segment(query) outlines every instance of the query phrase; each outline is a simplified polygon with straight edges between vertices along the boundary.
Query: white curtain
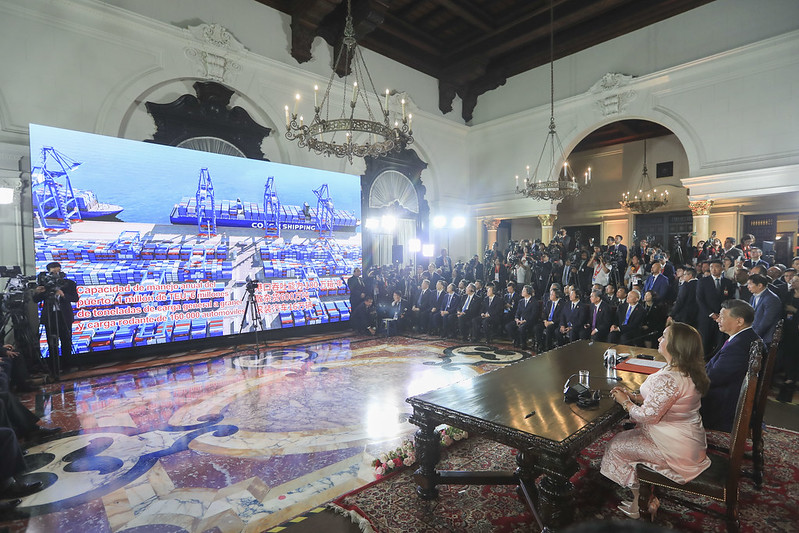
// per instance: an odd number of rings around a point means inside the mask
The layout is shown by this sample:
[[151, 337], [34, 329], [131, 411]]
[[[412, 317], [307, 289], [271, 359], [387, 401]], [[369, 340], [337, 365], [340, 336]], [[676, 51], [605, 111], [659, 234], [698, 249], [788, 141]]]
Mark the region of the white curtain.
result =
[[397, 219], [394, 233], [375, 233], [372, 237], [372, 256], [375, 266], [392, 265], [392, 258], [393, 245], [403, 245], [403, 265], [408, 265], [412, 263], [412, 255], [409, 250], [409, 241], [416, 236], [416, 219]]

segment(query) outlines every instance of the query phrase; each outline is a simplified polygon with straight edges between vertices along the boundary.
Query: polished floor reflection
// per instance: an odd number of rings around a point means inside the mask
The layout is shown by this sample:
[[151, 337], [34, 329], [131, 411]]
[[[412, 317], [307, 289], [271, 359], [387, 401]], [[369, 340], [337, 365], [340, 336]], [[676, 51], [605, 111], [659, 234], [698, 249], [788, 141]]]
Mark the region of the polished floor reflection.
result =
[[91, 531], [248, 532], [265, 531], [298, 514], [375, 479], [370, 462], [416, 430], [407, 420], [411, 412], [404, 398], [459, 381], [530, 356], [513, 350], [412, 338], [367, 339], [346, 337], [335, 340], [265, 349], [258, 353], [251, 349], [221, 357], [64, 382], [48, 388], [48, 397], [24, 397], [30, 408], [44, 410], [44, 425], [59, 425], [66, 430], [56, 439], [28, 449], [29, 478], [43, 480], [45, 489], [24, 499], [16, 514], [0, 524], [14, 531]]

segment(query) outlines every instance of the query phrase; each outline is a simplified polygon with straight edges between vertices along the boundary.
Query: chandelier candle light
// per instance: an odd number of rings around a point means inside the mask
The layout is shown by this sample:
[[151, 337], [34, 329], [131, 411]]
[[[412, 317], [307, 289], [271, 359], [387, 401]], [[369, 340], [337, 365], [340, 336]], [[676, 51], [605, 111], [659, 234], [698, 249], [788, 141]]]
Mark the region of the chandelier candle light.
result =
[[[526, 176], [521, 188], [519, 184], [519, 176], [515, 175], [516, 187], [516, 193], [532, 199], [557, 201], [577, 195], [591, 183], [591, 171], [590, 166], [585, 173], [582, 180], [577, 180], [566, 159], [562, 144], [556, 130], [554, 114], [554, 13], [553, 2], [550, 1], [550, 107], [551, 114], [548, 133], [537, 164], [531, 177], [530, 172], [530, 166], [526, 166]], [[551, 174], [562, 159], [562, 170], [558, 169], [557, 176], [552, 179]], [[548, 158], [542, 167], [542, 162], [546, 153]]]
[[646, 140], [644, 140], [644, 154], [642, 174], [639, 183], [638, 193], [631, 196], [629, 191], [622, 194], [622, 201], [619, 202], [622, 207], [633, 213], [645, 214], [668, 204], [669, 198], [668, 190], [659, 192], [652, 185], [648, 173], [646, 162]]
[[[348, 0], [343, 44], [335, 61], [329, 81], [320, 102], [318, 85], [314, 85], [314, 116], [307, 126], [302, 115], [298, 116], [298, 108], [301, 96], [296, 93], [293, 111], [289, 114], [289, 106], [285, 105], [286, 121], [286, 139], [297, 140], [300, 147], [305, 147], [319, 155], [346, 157], [351, 164], [354, 156], [359, 157], [369, 156], [377, 157], [393, 151], [398, 151], [413, 143], [412, 130], [412, 115], [405, 110], [406, 99], [401, 99], [401, 112], [392, 125], [390, 121], [389, 100], [390, 90], [386, 88], [384, 104], [378, 94], [355, 38], [351, 9], [351, 1]], [[352, 85], [352, 96], [348, 98], [349, 83], [347, 79], [348, 75], [344, 75], [344, 92], [341, 108], [333, 109], [330, 92], [337, 71], [346, 72], [351, 71], [355, 79]], [[360, 111], [365, 110], [366, 114], [360, 118], [355, 116], [356, 108]], [[358, 134], [366, 134], [362, 142], [357, 142]], [[380, 116], [380, 121], [375, 116], [373, 106]]]

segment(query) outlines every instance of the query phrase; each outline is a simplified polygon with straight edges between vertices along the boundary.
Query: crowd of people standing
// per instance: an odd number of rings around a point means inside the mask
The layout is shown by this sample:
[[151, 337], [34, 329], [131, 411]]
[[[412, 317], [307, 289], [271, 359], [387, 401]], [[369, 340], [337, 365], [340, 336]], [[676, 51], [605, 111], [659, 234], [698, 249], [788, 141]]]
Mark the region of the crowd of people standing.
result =
[[473, 342], [505, 340], [524, 350], [530, 347], [538, 352], [581, 339], [654, 347], [668, 323], [681, 322], [694, 326], [700, 333], [705, 356], [709, 359], [722, 345], [728, 335], [718, 326], [723, 303], [734, 298], [750, 304], [755, 312], [753, 330], [768, 344], [779, 319], [786, 318], [784, 352], [779, 365], [785, 380], [784, 395], [792, 394], [799, 369], [795, 349], [799, 343], [799, 323], [794, 316], [799, 306], [799, 257], [789, 266], [770, 263], [748, 234], [738, 244], [731, 236], [722, 241], [714, 237], [678, 252], [680, 261], [673, 261], [668, 249], [641, 238], [628, 249], [621, 234], [606, 239], [605, 245], [577, 243], [562, 229], [549, 245], [527, 241], [512, 243], [503, 251], [496, 245], [481, 258], [476, 254], [467, 262], [454, 262], [445, 249], [426, 265], [414, 269], [374, 268], [364, 278], [358, 269], [348, 281], [352, 310], [352, 327], [361, 333], [374, 334], [388, 326], [392, 332], [414, 332]]

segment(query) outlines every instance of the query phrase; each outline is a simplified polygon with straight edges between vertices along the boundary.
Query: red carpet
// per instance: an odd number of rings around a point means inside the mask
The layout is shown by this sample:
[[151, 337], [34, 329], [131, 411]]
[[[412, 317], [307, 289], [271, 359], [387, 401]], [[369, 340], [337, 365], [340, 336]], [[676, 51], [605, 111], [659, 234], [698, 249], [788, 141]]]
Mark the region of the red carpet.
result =
[[[497, 532], [532, 532], [533, 516], [518, 499], [513, 486], [441, 486], [438, 500], [426, 502], [417, 497], [411, 477], [415, 467], [405, 469], [345, 495], [333, 503], [367, 519], [372, 528], [379, 533], [488, 531]], [[795, 458], [799, 455], [799, 434], [769, 427], [764, 434], [766, 446], [766, 468], [763, 491], [757, 491], [750, 479], [742, 479], [740, 487], [740, 509], [742, 532], [799, 532], [799, 467]], [[625, 518], [615, 507], [623, 496], [628, 497], [629, 492], [619, 488], [599, 473], [599, 466], [604, 448], [611, 435], [604, 438], [585, 450], [579, 459], [582, 468], [572, 479], [577, 489], [576, 521]], [[444, 451], [439, 467], [443, 469], [490, 470], [513, 470], [515, 466], [515, 451], [482, 438], [474, 436]], [[682, 531], [701, 532], [726, 532], [726, 525], [722, 520], [696, 512], [678, 505], [667, 497], [661, 499], [661, 507], [655, 522], [660, 525]], [[696, 503], [723, 511], [723, 505], [696, 497]]]

